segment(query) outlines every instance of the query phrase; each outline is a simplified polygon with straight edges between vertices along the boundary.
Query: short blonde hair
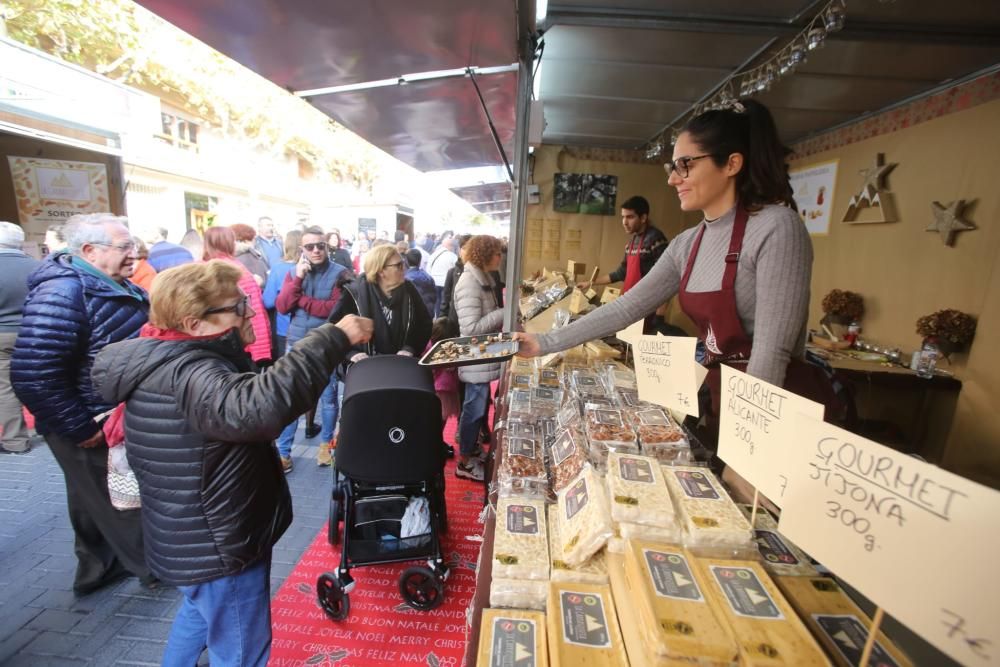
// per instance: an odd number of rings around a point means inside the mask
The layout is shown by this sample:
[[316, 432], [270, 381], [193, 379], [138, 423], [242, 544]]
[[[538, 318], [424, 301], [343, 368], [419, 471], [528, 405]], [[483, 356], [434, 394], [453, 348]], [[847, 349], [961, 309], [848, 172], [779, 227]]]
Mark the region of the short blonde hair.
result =
[[231, 298], [239, 294], [238, 283], [243, 273], [240, 268], [222, 260], [213, 260], [203, 263], [191, 263], [168, 269], [156, 275], [151, 286], [149, 320], [155, 327], [179, 330], [185, 317], [201, 318], [206, 310], [220, 305], [220, 298]]
[[386, 264], [390, 262], [393, 256], [400, 257], [399, 252], [394, 245], [386, 243], [373, 247], [364, 254], [363, 267], [365, 275], [369, 283], [376, 283], [379, 272], [384, 269]]

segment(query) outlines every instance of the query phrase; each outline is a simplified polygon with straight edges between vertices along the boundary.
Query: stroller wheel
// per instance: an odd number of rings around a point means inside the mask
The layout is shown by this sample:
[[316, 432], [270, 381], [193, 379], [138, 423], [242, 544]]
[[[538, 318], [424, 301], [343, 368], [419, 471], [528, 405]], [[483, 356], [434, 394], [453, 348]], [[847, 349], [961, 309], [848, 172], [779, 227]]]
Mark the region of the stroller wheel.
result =
[[335, 546], [340, 543], [340, 524], [341, 520], [340, 511], [340, 500], [334, 497], [332, 497], [330, 503], [328, 522], [328, 541], [330, 545]]
[[443, 582], [430, 569], [420, 566], [413, 566], [403, 572], [399, 580], [399, 587], [401, 595], [406, 603], [415, 609], [423, 611], [431, 610], [439, 606], [444, 600], [444, 589]]
[[331, 620], [338, 621], [346, 619], [350, 612], [349, 596], [344, 593], [336, 577], [330, 573], [323, 573], [317, 581], [317, 597], [319, 605]]

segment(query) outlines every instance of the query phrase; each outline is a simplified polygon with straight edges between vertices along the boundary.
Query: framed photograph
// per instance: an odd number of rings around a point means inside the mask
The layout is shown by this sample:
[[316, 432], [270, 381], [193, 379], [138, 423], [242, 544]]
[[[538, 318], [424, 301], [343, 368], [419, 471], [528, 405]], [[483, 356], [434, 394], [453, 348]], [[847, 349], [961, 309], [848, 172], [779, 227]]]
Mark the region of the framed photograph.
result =
[[601, 215], [616, 215], [617, 176], [600, 174], [588, 174], [556, 173], [554, 180], [554, 208], [555, 212]]

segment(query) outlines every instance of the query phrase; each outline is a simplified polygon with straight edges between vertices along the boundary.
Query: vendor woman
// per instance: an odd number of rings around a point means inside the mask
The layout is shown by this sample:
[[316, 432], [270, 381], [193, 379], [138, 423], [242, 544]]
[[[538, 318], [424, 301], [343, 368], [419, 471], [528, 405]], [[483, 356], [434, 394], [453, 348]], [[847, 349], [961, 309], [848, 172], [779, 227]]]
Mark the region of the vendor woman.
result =
[[719, 365], [723, 362], [773, 384], [823, 400], [822, 373], [803, 361], [813, 254], [809, 234], [798, 216], [784, 158], [789, 153], [779, 140], [771, 114], [763, 104], [744, 99], [725, 109], [708, 111], [692, 119], [681, 132], [674, 147], [672, 160], [665, 165], [669, 184], [676, 189], [682, 210], [703, 212], [703, 222], [677, 236], [651, 270], [628, 293], [567, 326], [542, 335], [519, 334], [522, 355], [532, 356], [561, 350], [620, 331], [677, 295], [684, 313], [694, 322], [704, 347], [713, 407], [711, 415], [719, 415]]

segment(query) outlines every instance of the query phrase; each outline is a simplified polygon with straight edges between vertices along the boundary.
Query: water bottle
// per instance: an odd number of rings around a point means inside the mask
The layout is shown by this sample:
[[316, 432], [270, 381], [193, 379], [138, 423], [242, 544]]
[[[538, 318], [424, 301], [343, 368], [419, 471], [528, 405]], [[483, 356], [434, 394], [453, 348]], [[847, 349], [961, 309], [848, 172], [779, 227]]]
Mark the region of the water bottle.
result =
[[936, 365], [936, 361], [939, 355], [939, 351], [933, 343], [928, 341], [923, 344], [917, 364], [916, 371], [918, 376], [922, 378], [929, 379], [933, 377]]

